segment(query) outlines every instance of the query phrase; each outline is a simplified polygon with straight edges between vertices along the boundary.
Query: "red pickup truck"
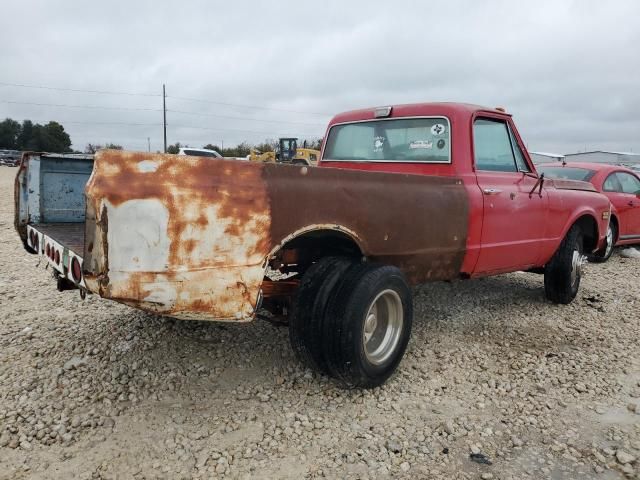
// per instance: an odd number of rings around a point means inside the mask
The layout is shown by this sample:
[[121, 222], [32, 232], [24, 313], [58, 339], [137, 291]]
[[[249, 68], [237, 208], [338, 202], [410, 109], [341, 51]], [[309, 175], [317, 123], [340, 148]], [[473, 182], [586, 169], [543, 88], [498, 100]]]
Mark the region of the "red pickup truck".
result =
[[547, 179], [537, 174], [510, 116], [500, 109], [449, 103], [429, 103], [357, 110], [335, 116], [329, 124], [318, 167], [250, 163], [230, 160], [104, 150], [95, 157], [25, 154], [16, 179], [16, 227], [27, 250], [44, 256], [57, 277], [59, 290], [74, 288], [159, 314], [180, 318], [241, 322], [264, 315], [288, 321], [292, 347], [307, 364], [352, 386], [371, 387], [383, 383], [393, 372], [403, 356], [410, 334], [413, 314], [411, 285], [423, 282], [471, 278], [521, 270], [544, 273], [544, 291], [550, 301], [568, 304], [577, 294], [585, 255], [602, 247], [610, 216], [610, 202], [586, 182]]

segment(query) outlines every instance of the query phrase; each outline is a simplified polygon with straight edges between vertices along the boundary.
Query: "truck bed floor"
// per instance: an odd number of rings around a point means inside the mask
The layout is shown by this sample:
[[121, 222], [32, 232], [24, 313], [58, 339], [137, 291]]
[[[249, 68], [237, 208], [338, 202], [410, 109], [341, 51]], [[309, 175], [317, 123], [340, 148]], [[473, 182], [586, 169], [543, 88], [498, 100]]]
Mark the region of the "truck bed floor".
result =
[[85, 225], [83, 221], [82, 223], [44, 223], [31, 225], [37, 230], [53, 239], [71, 250], [78, 255], [82, 256], [84, 248], [84, 229]]

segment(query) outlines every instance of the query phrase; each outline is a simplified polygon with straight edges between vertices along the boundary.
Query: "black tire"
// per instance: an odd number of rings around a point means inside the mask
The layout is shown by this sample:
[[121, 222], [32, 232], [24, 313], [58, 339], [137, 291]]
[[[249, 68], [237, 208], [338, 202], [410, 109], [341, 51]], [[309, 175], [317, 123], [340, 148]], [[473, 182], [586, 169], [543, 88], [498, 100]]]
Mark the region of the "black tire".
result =
[[[410, 338], [413, 316], [412, 293], [402, 272], [395, 267], [364, 263], [352, 266], [345, 273], [330, 302], [324, 324], [323, 345], [326, 363], [332, 376], [347, 386], [369, 388], [378, 386], [385, 382], [395, 371], [403, 356]], [[375, 351], [371, 353], [365, 343], [367, 322], [366, 317], [371, 312], [370, 308], [376, 299], [382, 302], [381, 330], [369, 333], [369, 341], [381, 340]], [[399, 328], [391, 328], [395, 333], [389, 334], [392, 316], [398, 319]], [[376, 361], [371, 361], [377, 350], [381, 352]], [[386, 310], [387, 322], [383, 321]], [[394, 339], [385, 343], [386, 338]]]
[[544, 278], [545, 293], [547, 298], [554, 303], [567, 304], [571, 302], [575, 297], [578, 291], [580, 283], [583, 251], [583, 235], [581, 230], [577, 225], [573, 225], [569, 230], [553, 257], [545, 267]]
[[291, 346], [297, 356], [303, 364], [323, 374], [327, 374], [328, 370], [324, 358], [321, 343], [322, 337], [323, 323], [330, 296], [344, 271], [353, 263], [345, 257], [324, 257], [310, 267], [303, 276], [293, 301], [289, 322], [289, 334]]
[[610, 222], [607, 233], [607, 244], [600, 250], [596, 252], [588, 257], [589, 261], [596, 263], [603, 263], [607, 261], [611, 256], [613, 252], [615, 244], [617, 240], [617, 228], [615, 222]]

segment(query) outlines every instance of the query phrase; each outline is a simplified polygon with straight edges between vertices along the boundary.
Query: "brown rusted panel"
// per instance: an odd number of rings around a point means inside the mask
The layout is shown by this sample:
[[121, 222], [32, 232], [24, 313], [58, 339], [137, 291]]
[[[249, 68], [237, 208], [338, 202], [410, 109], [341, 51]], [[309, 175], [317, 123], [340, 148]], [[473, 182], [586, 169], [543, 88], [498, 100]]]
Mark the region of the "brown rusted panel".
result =
[[22, 204], [25, 200], [22, 196], [22, 190], [26, 181], [27, 169], [27, 161], [24, 159], [30, 155], [26, 152], [22, 154], [22, 158], [14, 181], [14, 226], [21, 240], [26, 247], [27, 243], [27, 222], [28, 218], [25, 212], [26, 206]]
[[263, 171], [271, 206], [271, 243], [277, 245], [294, 232], [301, 231], [312, 225], [341, 228], [356, 237], [364, 254], [373, 259], [400, 267], [413, 283], [442, 279], [452, 279], [458, 276], [465, 252], [468, 218], [468, 201], [465, 189], [460, 180], [450, 177], [380, 173], [344, 169], [292, 167], [275, 164], [265, 164]]
[[264, 272], [264, 260], [269, 248], [269, 208], [267, 195], [258, 165], [248, 167], [244, 162], [215, 160], [209, 158], [112, 151], [102, 151], [97, 154], [93, 174], [87, 185], [86, 241], [84, 255], [85, 280], [89, 289], [105, 297], [152, 311], [177, 317], [240, 320], [248, 320], [252, 318]]

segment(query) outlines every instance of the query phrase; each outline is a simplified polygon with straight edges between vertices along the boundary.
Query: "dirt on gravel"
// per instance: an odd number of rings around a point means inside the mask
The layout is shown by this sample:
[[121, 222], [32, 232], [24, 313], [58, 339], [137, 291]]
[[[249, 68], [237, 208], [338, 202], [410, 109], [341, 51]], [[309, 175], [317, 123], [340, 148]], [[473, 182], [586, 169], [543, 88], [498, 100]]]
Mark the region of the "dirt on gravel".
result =
[[615, 254], [607, 264], [589, 264], [577, 299], [569, 306], [558, 306], [545, 301], [541, 275], [517, 273], [480, 280], [423, 285], [415, 289], [415, 323], [410, 347], [399, 369], [385, 386], [371, 390], [343, 390], [329, 379], [305, 370], [292, 355], [286, 329], [260, 321], [239, 325], [174, 320], [150, 315], [90, 295], [82, 302], [77, 291], [58, 293], [49, 272], [23, 249], [14, 230], [12, 186], [16, 168], [0, 167], [0, 479], [241, 478], [374, 478], [511, 479], [640, 478], [640, 260]]

